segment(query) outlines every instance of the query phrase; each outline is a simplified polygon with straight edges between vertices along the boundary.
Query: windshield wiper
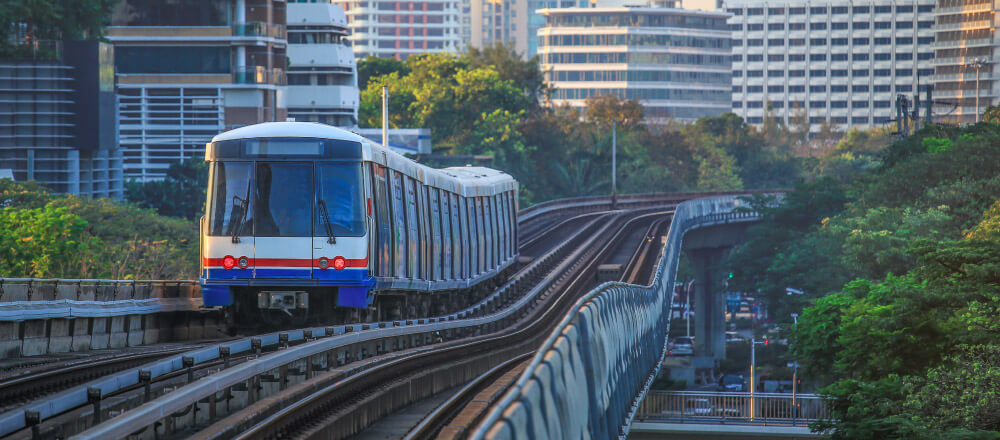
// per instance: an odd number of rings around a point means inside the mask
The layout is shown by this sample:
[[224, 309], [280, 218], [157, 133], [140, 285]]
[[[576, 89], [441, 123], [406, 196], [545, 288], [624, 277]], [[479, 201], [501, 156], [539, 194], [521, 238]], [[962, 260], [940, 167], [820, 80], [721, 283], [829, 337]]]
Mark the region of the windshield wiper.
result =
[[318, 207], [322, 209], [321, 213], [323, 217], [325, 227], [328, 237], [328, 244], [336, 244], [336, 239], [334, 235], [332, 226], [327, 206], [323, 199], [319, 199], [317, 203]]
[[249, 182], [248, 182], [246, 198], [242, 199], [235, 195], [233, 197], [233, 205], [236, 206], [237, 202], [239, 203], [240, 213], [239, 219], [232, 232], [232, 243], [239, 243], [240, 239], [239, 238], [245, 225], [249, 203], [249, 199], [251, 186]]

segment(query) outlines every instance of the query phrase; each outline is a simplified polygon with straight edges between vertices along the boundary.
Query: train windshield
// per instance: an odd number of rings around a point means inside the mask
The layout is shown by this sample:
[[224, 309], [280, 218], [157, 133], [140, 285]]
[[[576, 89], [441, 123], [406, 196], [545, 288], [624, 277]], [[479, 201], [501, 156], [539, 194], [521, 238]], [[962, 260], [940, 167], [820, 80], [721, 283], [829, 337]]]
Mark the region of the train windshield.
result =
[[263, 237], [346, 236], [362, 236], [365, 232], [365, 217], [361, 181], [361, 165], [356, 162], [327, 163], [267, 162], [241, 162], [219, 161], [214, 164], [209, 200], [209, 236], [245, 236], [254, 235]]

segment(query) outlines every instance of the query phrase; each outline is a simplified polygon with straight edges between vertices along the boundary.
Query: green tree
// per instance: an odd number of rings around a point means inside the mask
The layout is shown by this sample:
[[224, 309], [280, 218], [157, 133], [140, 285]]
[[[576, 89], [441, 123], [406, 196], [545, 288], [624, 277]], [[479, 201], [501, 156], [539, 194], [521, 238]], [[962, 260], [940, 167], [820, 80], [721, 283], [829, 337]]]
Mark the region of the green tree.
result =
[[176, 162], [170, 165], [166, 172], [166, 178], [160, 181], [140, 182], [128, 182], [126, 186], [126, 198], [140, 207], [153, 208], [161, 215], [186, 218], [192, 220], [200, 218], [204, 213], [208, 180], [208, 167], [207, 162], [196, 160], [189, 160], [182, 162]]
[[[6, 35], [14, 32], [15, 26], [22, 26], [27, 41], [46, 40], [62, 40], [95, 39], [103, 37], [103, 28], [107, 23], [113, 9], [119, 0], [6, 0], [0, 3], [0, 29], [4, 29]], [[0, 47], [8, 46], [21, 43], [4, 37], [0, 42]]]

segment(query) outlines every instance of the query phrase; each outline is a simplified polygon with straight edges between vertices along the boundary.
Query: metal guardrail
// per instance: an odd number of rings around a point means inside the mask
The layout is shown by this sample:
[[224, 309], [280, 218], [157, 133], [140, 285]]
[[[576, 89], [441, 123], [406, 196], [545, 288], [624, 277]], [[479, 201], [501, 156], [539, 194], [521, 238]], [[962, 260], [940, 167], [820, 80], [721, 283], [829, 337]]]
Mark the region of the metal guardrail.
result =
[[653, 391], [646, 394], [635, 416], [636, 420], [678, 423], [710, 423], [801, 426], [817, 420], [829, 419], [830, 413], [820, 396], [813, 394], [759, 393], [700, 392], [664, 391]]
[[[560, 211], [593, 211], [611, 209], [611, 196], [605, 195], [601, 196], [589, 196], [559, 199], [542, 202], [518, 211], [518, 222], [523, 223], [535, 220], [537, 218]], [[762, 192], [757, 190], [745, 190], [747, 191], [657, 193], [631, 194], [617, 195], [615, 205], [619, 208], [632, 208], [649, 204], [661, 204], [667, 202], [681, 202], [687, 200], [719, 196], [752, 194]]]
[[726, 223], [758, 220], [757, 213], [735, 209], [744, 205], [735, 195], [686, 201], [677, 206], [658, 264], [654, 281], [649, 287], [615, 282], [602, 284], [579, 300], [539, 350], [532, 362], [512, 390], [492, 410], [473, 435], [475, 439], [553, 438], [625, 438], [627, 428], [650, 384], [657, 374], [666, 351], [666, 340], [669, 329], [669, 301], [680, 255], [683, 235], [692, 229]]
[[63, 319], [108, 317], [199, 310], [203, 303], [197, 292], [198, 282], [193, 280], [135, 280], [79, 279], [15, 278], [0, 278], [0, 322], [10, 322], [43, 319]]

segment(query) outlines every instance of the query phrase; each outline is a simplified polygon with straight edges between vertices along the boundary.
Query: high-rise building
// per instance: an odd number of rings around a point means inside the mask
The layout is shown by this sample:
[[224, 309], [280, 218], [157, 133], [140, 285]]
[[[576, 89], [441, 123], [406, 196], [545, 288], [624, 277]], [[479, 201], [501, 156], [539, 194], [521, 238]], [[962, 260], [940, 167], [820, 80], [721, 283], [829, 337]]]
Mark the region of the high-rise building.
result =
[[124, 151], [126, 176], [140, 180], [161, 179], [170, 163], [194, 158], [201, 161], [206, 142], [220, 132], [237, 127], [267, 121], [284, 121], [287, 116], [284, 93], [287, 64], [285, 28], [287, 3], [283, 0], [122, 0], [115, 8], [107, 35], [115, 46], [119, 102], [120, 142]]
[[300, 1], [289, 3], [287, 7], [287, 23], [289, 68], [287, 74], [287, 100], [288, 116], [296, 121], [319, 122], [345, 128], [357, 127], [358, 118], [359, 96], [356, 62], [352, 48], [347, 45], [348, 25], [343, 9], [328, 2], [313, 2]]
[[811, 132], [817, 132], [825, 122], [837, 131], [886, 125], [895, 118], [897, 95], [904, 95], [911, 99], [918, 86], [930, 84], [934, 69], [931, 63], [934, 56], [934, 0], [838, 0], [807, 3], [763, 0], [728, 0], [724, 6], [732, 16], [729, 22], [733, 33], [732, 111], [753, 124], [761, 124], [768, 114], [789, 125], [808, 120]]
[[563, 8], [585, 8], [593, 5], [591, 0], [471, 0], [469, 45], [480, 48], [496, 44], [505, 44], [527, 59], [537, 54], [538, 50], [537, 32], [545, 25], [545, 17], [539, 14], [537, 10]]
[[731, 34], [726, 23], [727, 13], [687, 10], [665, 7], [619, 7], [615, 8], [590, 8], [544, 9], [538, 12], [548, 21], [538, 34], [540, 62], [547, 82], [553, 89], [552, 102], [582, 109], [587, 98], [602, 95], [638, 100], [643, 104], [647, 121], [656, 123], [671, 120], [694, 120], [703, 116], [716, 115], [729, 111], [731, 83]]
[[463, 50], [465, 41], [462, 36], [469, 34], [462, 29], [463, 6], [459, 1], [451, 0], [335, 0], [334, 4], [343, 8], [346, 13], [351, 34], [348, 38], [352, 43], [356, 57], [360, 59], [366, 56], [387, 57], [405, 59], [411, 55], [423, 53], [446, 52], [454, 53]]
[[995, 11], [999, 6], [995, 0], [938, 0], [935, 12], [936, 22], [933, 28], [935, 40], [933, 47], [935, 51], [933, 100], [938, 104], [935, 109], [944, 115], [934, 117], [937, 122], [974, 123], [988, 105], [995, 103], [1000, 93], [1000, 83], [995, 80], [1000, 74], [1000, 66], [994, 58], [997, 43], [995, 39], [996, 28], [1000, 25], [995, 23]]
[[0, 169], [9, 170], [14, 180], [37, 180], [55, 191], [89, 196], [122, 198], [123, 192], [122, 157], [115, 128], [116, 114], [114, 90], [114, 51], [111, 45], [95, 41], [41, 41], [34, 44], [16, 47], [0, 61]]

